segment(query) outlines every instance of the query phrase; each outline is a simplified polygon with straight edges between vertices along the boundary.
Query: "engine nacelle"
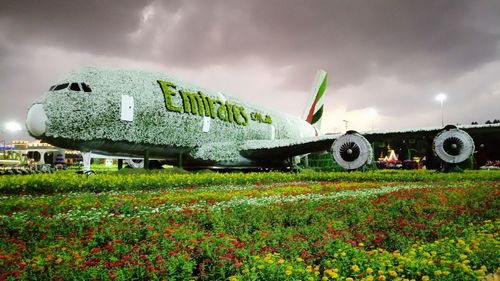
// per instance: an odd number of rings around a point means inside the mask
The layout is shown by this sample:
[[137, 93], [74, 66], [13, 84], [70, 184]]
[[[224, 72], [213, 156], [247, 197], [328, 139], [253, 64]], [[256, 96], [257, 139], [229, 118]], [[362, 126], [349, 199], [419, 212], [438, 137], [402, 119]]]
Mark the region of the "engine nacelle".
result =
[[345, 169], [350, 170], [354, 170], [359, 168], [366, 164], [370, 164], [372, 162], [373, 154], [372, 148], [370, 144], [367, 139], [360, 134], [354, 131], [348, 131], [348, 132], [335, 140], [332, 146], [333, 152], [333, 156], [335, 160], [339, 165]]
[[443, 161], [447, 163], [454, 164], [460, 163], [468, 159], [473, 153], [475, 149], [474, 142], [471, 136], [466, 132], [453, 126], [447, 126], [444, 130], [437, 135], [436, 136], [433, 141], [433, 150], [436, 155]]

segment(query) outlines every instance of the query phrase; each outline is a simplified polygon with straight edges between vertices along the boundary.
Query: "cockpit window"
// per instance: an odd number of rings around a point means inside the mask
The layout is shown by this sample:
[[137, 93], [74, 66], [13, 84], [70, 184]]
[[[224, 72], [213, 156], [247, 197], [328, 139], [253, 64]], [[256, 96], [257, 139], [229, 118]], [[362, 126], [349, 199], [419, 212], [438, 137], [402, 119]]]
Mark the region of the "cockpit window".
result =
[[80, 91], [80, 87], [78, 83], [72, 83], [70, 86], [70, 90], [76, 91]]
[[73, 91], [77, 91], [92, 92], [91, 88], [85, 83], [63, 83], [65, 84], [60, 84], [51, 86], [49, 90], [50, 91], [56, 91], [66, 89], [69, 85], [69, 89]]
[[64, 89], [68, 87], [69, 83], [63, 83], [65, 84], [60, 84], [56, 86], [53, 90], [55, 91]]
[[81, 85], [84, 91], [87, 92], [92, 92], [91, 88], [85, 83], [81, 83]]

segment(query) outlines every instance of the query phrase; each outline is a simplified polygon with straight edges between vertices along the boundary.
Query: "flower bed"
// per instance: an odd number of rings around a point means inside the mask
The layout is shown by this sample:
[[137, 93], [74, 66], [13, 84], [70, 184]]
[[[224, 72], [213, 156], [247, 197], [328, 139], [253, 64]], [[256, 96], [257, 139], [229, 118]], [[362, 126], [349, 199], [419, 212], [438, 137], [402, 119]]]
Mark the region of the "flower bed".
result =
[[[475, 280], [496, 272], [500, 264], [499, 222], [500, 199], [500, 183], [491, 172], [476, 172], [473, 179], [469, 173], [457, 174], [459, 181], [445, 174], [415, 175], [416, 182], [387, 181], [387, 177], [403, 177], [409, 173], [378, 173], [379, 181], [361, 181], [362, 174], [342, 173], [358, 181], [328, 181], [323, 178], [333, 174], [317, 173], [321, 181], [313, 181], [302, 175], [270, 173], [267, 181], [255, 174], [210, 174], [191, 178], [191, 182], [160, 186], [156, 181], [167, 175], [140, 175], [139, 180], [154, 182], [158, 187], [141, 190], [135, 188], [101, 192], [60, 192], [43, 195], [28, 194], [0, 196], [0, 279], [51, 280], [63, 279], [98, 280], [160, 279], [177, 280], [329, 280]], [[211, 175], [214, 183], [226, 176], [229, 184], [197, 186]], [[120, 183], [134, 185], [132, 179], [110, 174], [103, 177], [104, 182], [116, 177]], [[43, 175], [37, 183], [46, 186], [42, 179], [53, 180]], [[418, 179], [436, 176], [431, 182]], [[286, 177], [296, 177], [294, 181], [286, 181]]]
[[47, 194], [87, 191], [96, 192], [126, 190], [149, 190], [199, 186], [230, 185], [263, 184], [281, 182], [308, 181], [353, 181], [358, 182], [371, 181], [424, 182], [469, 180], [467, 181], [500, 180], [500, 173], [496, 171], [479, 171], [469, 170], [462, 173], [441, 173], [433, 171], [402, 171], [383, 170], [367, 172], [323, 172], [285, 173], [272, 172], [268, 173], [203, 173], [197, 174], [189, 173], [173, 174], [166, 172], [158, 172], [154, 171], [136, 174], [123, 174], [115, 172], [101, 173], [94, 177], [88, 177], [70, 172], [60, 172], [55, 174], [16, 176], [8, 176], [0, 177], [0, 194], [18, 194], [22, 193]]

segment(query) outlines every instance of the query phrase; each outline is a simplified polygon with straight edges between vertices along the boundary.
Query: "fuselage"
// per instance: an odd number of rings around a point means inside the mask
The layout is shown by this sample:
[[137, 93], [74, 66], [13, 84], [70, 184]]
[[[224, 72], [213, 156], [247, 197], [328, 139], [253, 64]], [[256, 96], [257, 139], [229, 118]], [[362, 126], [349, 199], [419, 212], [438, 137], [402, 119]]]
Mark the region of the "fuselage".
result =
[[185, 164], [216, 166], [262, 166], [263, 163], [256, 163], [240, 155], [240, 147], [248, 140], [259, 140], [300, 139], [315, 136], [315, 128], [300, 118], [262, 107], [222, 93], [205, 89], [160, 73], [137, 71], [115, 70], [96, 68], [84, 68], [70, 74], [55, 85], [31, 106], [28, 112], [26, 124], [31, 135], [54, 145], [65, 148], [108, 155], [128, 157], [142, 157], [147, 153], [151, 158], [165, 159], [175, 164], [181, 157]]

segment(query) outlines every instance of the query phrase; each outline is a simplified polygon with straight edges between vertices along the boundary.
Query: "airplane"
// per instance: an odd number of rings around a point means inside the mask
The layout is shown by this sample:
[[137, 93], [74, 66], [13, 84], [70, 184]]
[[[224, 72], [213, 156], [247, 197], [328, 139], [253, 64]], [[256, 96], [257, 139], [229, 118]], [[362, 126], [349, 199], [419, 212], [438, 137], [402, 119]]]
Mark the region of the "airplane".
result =
[[[372, 145], [362, 134], [351, 130], [344, 134], [320, 135], [319, 128], [323, 113], [324, 97], [327, 86], [327, 73], [323, 70], [318, 71], [302, 118], [257, 105], [223, 93], [206, 89], [161, 73], [141, 71], [87, 67], [74, 71], [54, 85], [29, 107], [27, 114], [26, 126], [30, 135], [58, 147], [82, 151], [84, 161], [84, 172], [90, 173], [90, 158], [96, 154], [120, 158], [143, 159], [147, 166], [150, 160], [161, 160], [168, 164], [188, 168], [263, 170], [276, 169], [291, 170], [299, 157], [311, 153], [332, 150], [335, 161], [347, 170], [354, 170], [372, 162]], [[434, 152], [444, 161], [451, 163], [464, 162], [474, 151], [474, 143], [467, 132], [454, 126], [425, 132], [435, 134]]]

